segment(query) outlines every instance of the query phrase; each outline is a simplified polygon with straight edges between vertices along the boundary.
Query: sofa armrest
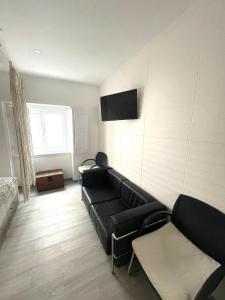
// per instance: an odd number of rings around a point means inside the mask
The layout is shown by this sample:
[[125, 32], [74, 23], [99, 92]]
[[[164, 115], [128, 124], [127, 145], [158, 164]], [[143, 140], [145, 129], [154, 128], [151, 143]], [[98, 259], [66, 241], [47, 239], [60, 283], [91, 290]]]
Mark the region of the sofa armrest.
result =
[[142, 223], [138, 231], [138, 236], [141, 236], [144, 232], [147, 227], [152, 224], [156, 222], [166, 218], [170, 216], [171, 216], [171, 212], [170, 212], [167, 210], [158, 210], [160, 211], [156, 211], [147, 216]]
[[81, 185], [85, 187], [97, 186], [105, 184], [107, 181], [107, 169], [109, 168], [97, 168], [95, 169], [91, 169], [84, 171], [81, 175]]
[[161, 210], [166, 210], [166, 207], [159, 202], [160, 201], [156, 201], [154, 202], [145, 204], [141, 206], [123, 211], [119, 213], [112, 216], [111, 217], [111, 228], [113, 233], [118, 237], [139, 229], [143, 221], [148, 215]]

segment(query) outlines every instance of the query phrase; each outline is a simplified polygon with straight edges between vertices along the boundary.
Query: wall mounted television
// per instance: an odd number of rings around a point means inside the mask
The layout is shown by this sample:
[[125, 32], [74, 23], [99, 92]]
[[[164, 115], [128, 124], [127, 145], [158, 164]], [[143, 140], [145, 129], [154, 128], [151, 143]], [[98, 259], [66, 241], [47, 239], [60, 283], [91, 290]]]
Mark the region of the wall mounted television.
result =
[[133, 89], [133, 90], [126, 91], [110, 95], [100, 97], [101, 111], [102, 122], [103, 121], [124, 120], [132, 119], [136, 119], [138, 118], [137, 113], [137, 89]]

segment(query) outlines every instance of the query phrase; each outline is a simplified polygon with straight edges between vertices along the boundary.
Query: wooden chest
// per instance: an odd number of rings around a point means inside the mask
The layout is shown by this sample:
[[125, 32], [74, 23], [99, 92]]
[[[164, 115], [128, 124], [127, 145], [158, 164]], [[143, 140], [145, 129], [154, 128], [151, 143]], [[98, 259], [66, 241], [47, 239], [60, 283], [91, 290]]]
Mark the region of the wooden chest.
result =
[[50, 189], [55, 189], [64, 187], [64, 181], [63, 170], [61, 169], [54, 169], [56, 170], [52, 170], [39, 172], [36, 173], [36, 184], [38, 192], [52, 190]]

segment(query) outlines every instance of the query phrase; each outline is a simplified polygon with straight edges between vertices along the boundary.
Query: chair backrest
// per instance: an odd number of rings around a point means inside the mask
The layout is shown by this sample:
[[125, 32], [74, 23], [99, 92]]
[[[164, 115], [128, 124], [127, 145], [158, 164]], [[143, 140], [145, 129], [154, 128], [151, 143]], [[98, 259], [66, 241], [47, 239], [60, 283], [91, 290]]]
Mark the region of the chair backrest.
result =
[[142, 189], [133, 183], [129, 181], [124, 181], [123, 183], [122, 181], [121, 194], [121, 198], [122, 200], [128, 208], [134, 208], [143, 205], [147, 203], [156, 201], [156, 199], [152, 196], [150, 195]]
[[225, 214], [213, 207], [199, 200], [189, 196], [181, 194], [178, 198], [174, 206], [172, 213], [171, 220], [176, 227], [191, 241], [199, 248], [208, 255], [223, 265], [225, 262]]
[[98, 152], [95, 159], [96, 160], [96, 164], [101, 167], [109, 165], [108, 164], [108, 158], [106, 154], [102, 152]]

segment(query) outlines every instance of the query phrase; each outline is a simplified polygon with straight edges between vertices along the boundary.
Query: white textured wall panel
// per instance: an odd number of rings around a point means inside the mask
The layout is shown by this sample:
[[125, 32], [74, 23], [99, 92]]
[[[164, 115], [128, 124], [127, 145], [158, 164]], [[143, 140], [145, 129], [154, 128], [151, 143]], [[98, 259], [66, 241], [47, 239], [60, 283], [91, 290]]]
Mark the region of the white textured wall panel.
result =
[[175, 200], [178, 196], [182, 188], [184, 179], [184, 175], [186, 163], [187, 145], [187, 141], [178, 141], [174, 139], [162, 139], [149, 137], [145, 137], [144, 142], [143, 160], [142, 173], [142, 184], [143, 188], [153, 194], [172, 207]]
[[160, 34], [141, 51], [102, 84], [100, 91], [101, 95], [109, 94], [129, 89], [138, 88], [139, 92], [139, 106], [140, 112], [138, 120], [106, 122], [102, 126], [101, 139], [103, 148], [109, 156], [111, 165], [171, 208], [179, 194], [184, 193], [191, 195], [211, 204], [225, 212], [225, 41], [224, 37], [225, 27], [224, 9], [225, 5], [225, 0], [198, 0], [191, 9], [186, 11], [173, 25]]
[[173, 138], [178, 138], [183, 139], [188, 137], [191, 122], [192, 110], [194, 100], [196, 80], [196, 72], [198, 64], [198, 55], [192, 53], [194, 52], [187, 47], [187, 42], [183, 43], [177, 47], [177, 44], [171, 44], [171, 40], [163, 40], [154, 47], [154, 52], [152, 50], [149, 65], [149, 74], [146, 89], [145, 101], [147, 101], [146, 111], [145, 135], [158, 137]]
[[[196, 104], [194, 108], [194, 114], [192, 135], [191, 138], [196, 141], [225, 142], [225, 71], [225, 42], [223, 46], [218, 39], [214, 45], [216, 47], [212, 49], [212, 45], [208, 45], [201, 57], [201, 61], [198, 76], [196, 99]], [[223, 34], [225, 36], [225, 25]]]
[[221, 143], [222, 144], [199, 142], [190, 142], [189, 157], [185, 179], [184, 189], [183, 192], [203, 200], [208, 203], [224, 211], [225, 211], [225, 145]]
[[140, 184], [142, 167], [142, 163], [143, 141], [143, 136], [129, 135], [121, 135], [121, 172], [131, 180], [137, 183], [138, 184]]
[[111, 137], [112, 141], [111, 145], [112, 157], [112, 165], [114, 165], [116, 169], [121, 171], [121, 135], [119, 134], [113, 134]]

